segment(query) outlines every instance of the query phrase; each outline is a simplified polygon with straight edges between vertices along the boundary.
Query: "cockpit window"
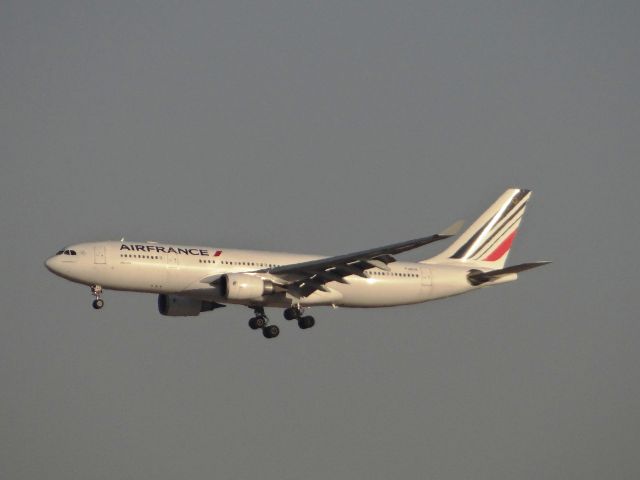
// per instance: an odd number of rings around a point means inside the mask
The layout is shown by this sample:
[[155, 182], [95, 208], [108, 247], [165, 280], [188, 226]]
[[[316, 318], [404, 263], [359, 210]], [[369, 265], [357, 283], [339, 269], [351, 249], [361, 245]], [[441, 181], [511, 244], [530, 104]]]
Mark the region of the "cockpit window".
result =
[[69, 250], [70, 254], [70, 255], [74, 255], [74, 256], [76, 255], [76, 251], [74, 250]]
[[74, 250], [63, 250], [65, 251], [61, 251], [56, 254], [57, 255], [61, 254], [61, 253], [65, 255], [77, 255], [76, 251]]
[[61, 250], [57, 252], [56, 255], [60, 255], [64, 253], [64, 252], [65, 251]]

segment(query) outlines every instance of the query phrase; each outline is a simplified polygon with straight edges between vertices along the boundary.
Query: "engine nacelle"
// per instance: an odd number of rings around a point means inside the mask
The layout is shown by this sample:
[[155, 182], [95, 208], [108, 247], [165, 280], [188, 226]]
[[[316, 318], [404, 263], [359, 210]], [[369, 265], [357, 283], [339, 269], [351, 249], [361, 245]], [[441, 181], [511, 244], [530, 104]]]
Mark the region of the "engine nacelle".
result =
[[210, 311], [216, 308], [224, 306], [213, 302], [199, 300], [191, 297], [176, 295], [170, 295], [160, 294], [158, 297], [158, 309], [161, 314], [167, 316], [198, 316], [201, 312]]
[[224, 297], [231, 300], [248, 300], [261, 297], [261, 296], [271, 294], [275, 292], [275, 285], [269, 280], [265, 280], [257, 276], [240, 273], [224, 274], [220, 279], [221, 290]]

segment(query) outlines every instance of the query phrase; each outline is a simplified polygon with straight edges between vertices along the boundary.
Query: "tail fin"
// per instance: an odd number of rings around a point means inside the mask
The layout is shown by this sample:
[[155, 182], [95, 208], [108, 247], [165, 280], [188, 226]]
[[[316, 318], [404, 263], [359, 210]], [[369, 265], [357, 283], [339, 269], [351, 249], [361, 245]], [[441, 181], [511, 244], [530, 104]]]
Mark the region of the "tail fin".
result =
[[498, 269], [504, 266], [531, 194], [530, 190], [514, 188], [506, 190], [446, 251], [424, 262], [439, 262], [454, 263], [461, 262]]

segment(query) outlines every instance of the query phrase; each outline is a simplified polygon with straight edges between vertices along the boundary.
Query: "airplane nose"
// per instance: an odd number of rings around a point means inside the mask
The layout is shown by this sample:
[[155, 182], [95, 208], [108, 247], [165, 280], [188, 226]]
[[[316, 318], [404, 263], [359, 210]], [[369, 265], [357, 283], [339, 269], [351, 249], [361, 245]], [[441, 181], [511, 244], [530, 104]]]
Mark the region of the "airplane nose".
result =
[[55, 273], [55, 267], [54, 265], [55, 261], [55, 257], [50, 257], [44, 262], [47, 269], [53, 273]]

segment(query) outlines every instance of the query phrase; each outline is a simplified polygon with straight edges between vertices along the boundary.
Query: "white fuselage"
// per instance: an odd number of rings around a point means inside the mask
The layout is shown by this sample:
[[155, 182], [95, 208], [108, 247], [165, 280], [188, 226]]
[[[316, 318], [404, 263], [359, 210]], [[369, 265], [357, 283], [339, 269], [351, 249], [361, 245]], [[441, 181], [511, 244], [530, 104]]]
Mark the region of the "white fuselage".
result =
[[108, 241], [77, 244], [69, 247], [76, 255], [59, 254], [48, 259], [45, 264], [51, 271], [68, 280], [88, 285], [99, 285], [106, 289], [164, 294], [183, 295], [203, 300], [224, 303], [235, 303], [254, 306], [288, 307], [295, 303], [302, 306], [327, 305], [346, 307], [380, 307], [419, 303], [462, 293], [479, 288], [470, 285], [466, 278], [469, 268], [459, 265], [401, 262], [390, 262], [387, 271], [377, 268], [366, 270], [366, 278], [354, 275], [344, 278], [348, 283], [331, 282], [326, 284], [327, 291], [317, 291], [307, 297], [297, 299], [284, 292], [265, 295], [247, 300], [235, 301], [225, 298], [215, 283], [216, 276], [230, 273], [241, 272], [272, 280], [271, 274], [256, 272], [267, 268], [319, 259], [321, 256], [193, 246], [182, 246], [149, 242], [127, 242]]

